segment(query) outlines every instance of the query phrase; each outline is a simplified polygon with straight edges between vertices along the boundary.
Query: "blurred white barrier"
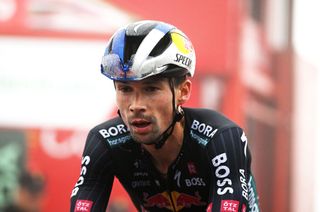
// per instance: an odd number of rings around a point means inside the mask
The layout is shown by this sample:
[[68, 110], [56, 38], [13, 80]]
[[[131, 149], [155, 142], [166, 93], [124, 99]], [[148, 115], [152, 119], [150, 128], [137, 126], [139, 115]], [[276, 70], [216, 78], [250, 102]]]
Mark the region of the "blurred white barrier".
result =
[[54, 127], [81, 128], [85, 129], [94, 125], [104, 120], [114, 107], [114, 90], [112, 82], [100, 74], [100, 60], [104, 52], [105, 42], [91, 41], [83, 41], [59, 40], [36, 38], [0, 37], [0, 126], [25, 127]]

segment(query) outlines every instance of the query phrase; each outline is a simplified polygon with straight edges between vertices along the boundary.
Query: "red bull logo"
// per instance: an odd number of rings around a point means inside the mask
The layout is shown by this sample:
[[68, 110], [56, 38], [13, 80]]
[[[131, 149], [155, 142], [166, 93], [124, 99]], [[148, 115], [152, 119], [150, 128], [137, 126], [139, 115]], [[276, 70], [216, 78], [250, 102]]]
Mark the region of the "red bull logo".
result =
[[159, 193], [155, 195], [148, 197], [148, 194], [144, 193], [144, 202], [145, 200], [144, 207], [146, 208], [151, 207], [166, 208], [170, 210], [180, 211], [181, 209], [185, 208], [189, 208], [193, 206], [204, 206], [208, 203], [201, 201], [201, 197], [197, 191], [195, 194], [195, 196], [183, 193], [179, 193], [179, 192], [174, 191], [170, 193], [166, 192]]
[[201, 201], [201, 197], [198, 192], [195, 192], [195, 196], [183, 193], [173, 192], [172, 193], [175, 198], [175, 204], [177, 209], [180, 210], [183, 208], [189, 208], [193, 206], [204, 206], [208, 203]]
[[148, 193], [144, 193], [144, 198], [145, 204], [144, 202], [144, 207], [148, 208], [149, 207], [167, 208], [172, 210], [172, 206], [170, 200], [169, 194], [167, 192], [164, 192], [148, 197]]

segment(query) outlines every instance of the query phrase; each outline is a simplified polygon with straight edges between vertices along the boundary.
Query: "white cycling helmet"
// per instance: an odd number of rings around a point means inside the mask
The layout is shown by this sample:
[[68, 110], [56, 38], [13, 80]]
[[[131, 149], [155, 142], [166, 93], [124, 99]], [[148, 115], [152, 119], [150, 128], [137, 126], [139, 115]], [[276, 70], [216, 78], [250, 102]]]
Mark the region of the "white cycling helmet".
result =
[[174, 26], [163, 22], [146, 20], [148, 21], [141, 21], [130, 24], [124, 28], [119, 29], [111, 38], [106, 48], [101, 65], [101, 72], [110, 79], [118, 81], [135, 81], [144, 79], [148, 77], [161, 74], [162, 75], [171, 77], [187, 75], [194, 76], [196, 59], [194, 49], [192, 43], [185, 34]]

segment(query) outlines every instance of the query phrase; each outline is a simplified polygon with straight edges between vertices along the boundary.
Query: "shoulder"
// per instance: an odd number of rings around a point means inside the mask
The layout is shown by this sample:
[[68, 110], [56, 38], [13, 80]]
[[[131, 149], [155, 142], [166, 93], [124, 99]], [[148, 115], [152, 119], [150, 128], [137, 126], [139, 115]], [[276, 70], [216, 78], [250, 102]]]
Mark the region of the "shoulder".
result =
[[214, 138], [214, 136], [220, 133], [226, 129], [235, 128], [239, 128], [239, 126], [224, 115], [223, 114], [213, 110], [207, 109], [202, 109], [184, 108], [186, 121], [186, 127], [189, 132], [190, 130], [190, 133], [191, 137], [200, 139], [202, 138], [205, 144], [210, 140]]
[[187, 128], [191, 130], [196, 131], [205, 135], [211, 138], [213, 137], [212, 133], [213, 131], [217, 132], [227, 128], [239, 127], [237, 124], [221, 113], [218, 112], [213, 110], [207, 109], [206, 109], [184, 108], [185, 115]]
[[130, 133], [128, 129], [120, 117], [115, 117], [96, 126], [90, 130], [90, 134], [92, 134], [96, 136], [101, 140], [103, 140], [107, 142], [111, 146], [113, 146], [119, 144], [125, 143], [131, 139]]
[[184, 108], [184, 110], [189, 119], [192, 119], [192, 123], [195, 123], [193, 124], [200, 122], [204, 124], [208, 124], [217, 128], [219, 128], [227, 126], [237, 126], [237, 124], [235, 123], [223, 114], [219, 112], [210, 109], [200, 108]]

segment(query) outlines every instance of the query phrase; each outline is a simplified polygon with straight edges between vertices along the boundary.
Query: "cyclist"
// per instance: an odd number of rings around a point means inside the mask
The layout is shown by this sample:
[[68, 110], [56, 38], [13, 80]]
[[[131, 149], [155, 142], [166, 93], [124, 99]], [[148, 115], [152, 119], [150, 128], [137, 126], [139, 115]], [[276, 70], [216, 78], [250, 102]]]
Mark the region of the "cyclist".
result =
[[215, 111], [207, 109], [197, 109], [182, 107], [189, 99], [191, 91], [191, 84], [190, 77], [194, 76], [196, 59], [194, 49], [191, 42], [185, 34], [174, 26], [163, 22], [146, 20], [130, 24], [126, 27], [118, 30], [112, 37], [107, 45], [101, 64], [101, 72], [114, 82], [119, 116], [105, 122], [93, 128], [89, 133], [83, 153], [80, 176], [71, 194], [71, 211], [106, 211], [114, 177], [117, 177], [130, 196], [138, 211], [259, 211], [255, 186], [250, 168], [251, 158], [246, 137], [242, 129], [223, 115]]

